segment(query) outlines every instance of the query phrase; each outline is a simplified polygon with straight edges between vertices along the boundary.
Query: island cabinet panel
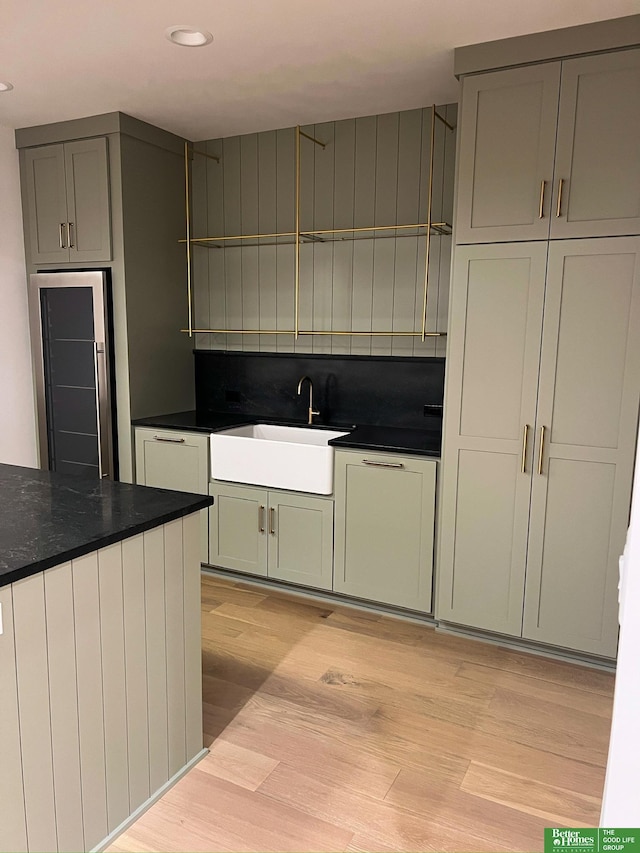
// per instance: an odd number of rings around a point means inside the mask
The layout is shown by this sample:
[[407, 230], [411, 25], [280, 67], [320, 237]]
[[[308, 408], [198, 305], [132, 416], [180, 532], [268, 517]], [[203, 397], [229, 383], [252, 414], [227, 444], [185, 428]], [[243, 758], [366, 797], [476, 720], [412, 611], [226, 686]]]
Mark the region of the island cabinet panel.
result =
[[201, 688], [199, 514], [194, 513], [0, 588], [4, 630], [0, 636], [0, 720], [3, 742], [0, 770], [0, 851], [81, 851], [101, 846], [131, 816], [202, 751], [202, 692]]
[[122, 569], [122, 543], [117, 543], [98, 552], [100, 608], [100, 622], [104, 709], [104, 731], [106, 766], [108, 830], [113, 831], [129, 815], [129, 790], [127, 740], [126, 687], [125, 668], [123, 584]]
[[52, 750], [52, 737], [49, 704], [47, 646], [44, 588], [43, 574], [13, 584], [14, 625], [22, 763], [22, 775], [24, 782], [28, 848], [37, 851], [58, 850], [55, 807]]
[[182, 520], [177, 520], [164, 526], [165, 574], [165, 611], [167, 644], [166, 648], [167, 682], [168, 744], [169, 776], [175, 775], [186, 762], [185, 680], [184, 595], [183, 568], [183, 539]]
[[84, 831], [86, 848], [90, 849], [107, 835], [107, 814], [102, 670], [99, 612], [98, 553], [94, 552], [72, 561], [77, 672], [77, 686]]
[[202, 703], [202, 668], [200, 555], [199, 551], [198, 532], [201, 524], [199, 514], [192, 514], [182, 519], [183, 531], [182, 544], [183, 550], [184, 582], [184, 640], [185, 662], [185, 707], [186, 735], [186, 757], [188, 762], [203, 749]]
[[0, 636], [0, 710], [0, 730], [2, 734], [2, 760], [0, 764], [0, 802], [2, 810], [2, 820], [0, 820], [0, 850], [21, 853], [27, 850], [27, 841], [23, 787], [15, 782], [21, 778], [22, 766], [16, 673], [12, 597], [12, 590], [10, 586], [0, 588], [0, 606], [2, 614], [3, 632]]
[[129, 787], [129, 812], [133, 811], [149, 798], [149, 746], [147, 732], [148, 704], [147, 697], [147, 667], [145, 622], [141, 615], [145, 610], [144, 535], [138, 535], [122, 542], [122, 569], [124, 612], [125, 665], [126, 673], [127, 735]]
[[[58, 847], [63, 850], [82, 850], [84, 846], [84, 833], [82, 813], [82, 799], [79, 744], [78, 739], [78, 705], [76, 687], [77, 680], [72, 575], [71, 562], [51, 569], [44, 576], [50, 704], [54, 779], [56, 795], [56, 818]], [[58, 792], [64, 792], [64, 796], [58, 796]]]
[[168, 737], [166, 632], [164, 598], [165, 592], [164, 539], [162, 528], [157, 528], [144, 534], [145, 589], [146, 593], [145, 610], [147, 653], [148, 726], [150, 769], [150, 791], [156, 791], [168, 777]]

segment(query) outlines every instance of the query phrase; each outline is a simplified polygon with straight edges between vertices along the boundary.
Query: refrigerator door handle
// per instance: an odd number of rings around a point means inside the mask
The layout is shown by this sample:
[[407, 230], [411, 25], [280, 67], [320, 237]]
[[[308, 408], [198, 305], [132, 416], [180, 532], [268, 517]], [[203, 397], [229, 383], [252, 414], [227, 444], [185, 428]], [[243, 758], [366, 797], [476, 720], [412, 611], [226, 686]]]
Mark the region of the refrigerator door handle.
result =
[[106, 381], [105, 348], [104, 343], [94, 342], [94, 366], [96, 401], [97, 445], [98, 453], [98, 461], [99, 475], [100, 479], [106, 479], [110, 477], [109, 471], [103, 470], [104, 459], [108, 457], [107, 447], [105, 443], [106, 431], [103, 422], [106, 412]]

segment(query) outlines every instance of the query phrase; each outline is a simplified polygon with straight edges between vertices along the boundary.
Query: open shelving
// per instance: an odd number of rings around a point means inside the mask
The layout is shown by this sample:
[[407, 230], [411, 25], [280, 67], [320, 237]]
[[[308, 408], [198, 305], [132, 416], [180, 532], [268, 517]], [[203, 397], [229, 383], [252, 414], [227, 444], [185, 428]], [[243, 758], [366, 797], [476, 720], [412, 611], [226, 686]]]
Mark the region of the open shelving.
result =
[[[190, 188], [190, 159], [197, 154], [218, 161], [219, 157], [197, 150], [185, 142], [185, 188], [186, 236], [180, 242], [186, 245], [188, 317], [188, 327], [180, 331], [191, 335], [198, 334], [273, 335], [293, 335], [296, 340], [302, 336], [406, 337], [417, 338], [423, 341], [428, 338], [445, 336], [446, 332], [427, 332], [427, 303], [429, 284], [429, 258], [431, 237], [451, 235], [451, 224], [444, 221], [432, 221], [434, 157], [436, 121], [440, 121], [451, 133], [456, 128], [439, 114], [434, 103], [431, 109], [431, 119], [426, 222], [341, 228], [304, 230], [300, 228], [301, 194], [301, 139], [305, 138], [324, 149], [326, 144], [307, 133], [297, 126], [295, 130], [295, 227], [294, 231], [195, 237], [191, 235]], [[392, 331], [322, 330], [300, 328], [300, 246], [306, 243], [321, 243], [346, 240], [423, 237], [425, 241], [425, 264], [422, 296], [421, 331]], [[193, 322], [193, 292], [191, 247], [198, 246], [210, 249], [241, 248], [253, 245], [295, 245], [294, 286], [294, 329], [261, 329], [195, 328]]]

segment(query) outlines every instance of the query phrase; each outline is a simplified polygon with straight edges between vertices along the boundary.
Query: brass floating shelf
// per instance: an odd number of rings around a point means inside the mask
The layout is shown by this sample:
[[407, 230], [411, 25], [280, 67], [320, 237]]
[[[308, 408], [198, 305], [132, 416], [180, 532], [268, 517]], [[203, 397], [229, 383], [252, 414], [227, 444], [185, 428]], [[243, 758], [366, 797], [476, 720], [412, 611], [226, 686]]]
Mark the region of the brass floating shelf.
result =
[[[375, 331], [341, 331], [319, 330], [281, 330], [229, 329], [194, 329], [181, 329], [181, 333], [204, 334], [229, 334], [252, 335], [288, 335], [309, 336], [343, 336], [374, 337], [378, 336], [391, 337], [413, 337], [422, 338], [422, 332]], [[435, 337], [447, 337], [447, 332], [425, 332], [424, 336], [428, 338]]]
[[[295, 339], [302, 336], [403, 337], [425, 339], [433, 337], [446, 337], [446, 332], [427, 332], [427, 303], [429, 279], [429, 253], [431, 236], [449, 236], [452, 232], [451, 223], [432, 221], [432, 199], [436, 118], [452, 132], [456, 128], [439, 114], [433, 104], [431, 121], [427, 215], [427, 221], [423, 223], [341, 228], [336, 229], [302, 230], [300, 226], [300, 198], [301, 174], [300, 141], [304, 138], [325, 149], [326, 144], [303, 131], [298, 125], [295, 129], [295, 231], [227, 236], [191, 237], [189, 182], [189, 145], [185, 142], [185, 185], [186, 235], [179, 242], [185, 244], [187, 265], [188, 327], [180, 331], [191, 335], [198, 334], [265, 335], [293, 335]], [[359, 331], [303, 330], [299, 328], [300, 288], [300, 247], [306, 240], [313, 244], [345, 240], [384, 238], [421, 237], [425, 239], [425, 266], [421, 318], [421, 331]], [[294, 318], [294, 330], [219, 329], [201, 329], [193, 327], [193, 304], [191, 258], [191, 246], [199, 246], [205, 248], [242, 248], [248, 245], [247, 241], [259, 241], [253, 245], [295, 245]], [[198, 150], [191, 146], [191, 153], [201, 155], [220, 163], [219, 157]], [[261, 243], [264, 239], [271, 242]], [[424, 233], [407, 233], [420, 231]]]
[[[257, 245], [291, 245], [297, 240], [321, 243], [339, 241], [352, 241], [360, 239], [378, 239], [385, 238], [398, 239], [425, 236], [418, 233], [406, 233], [410, 230], [414, 232], [430, 227], [433, 236], [447, 236], [451, 234], [451, 225], [446, 222], [435, 222], [429, 226], [425, 223], [398, 225], [357, 227], [349, 228], [300, 231], [299, 236], [294, 232], [285, 232], [245, 235], [190, 238], [191, 244], [207, 248], [223, 249], [228, 248], [242, 248], [246, 245], [241, 241], [261, 241]], [[186, 239], [180, 239], [178, 243], [186, 243]], [[271, 241], [264, 244], [265, 239]]]

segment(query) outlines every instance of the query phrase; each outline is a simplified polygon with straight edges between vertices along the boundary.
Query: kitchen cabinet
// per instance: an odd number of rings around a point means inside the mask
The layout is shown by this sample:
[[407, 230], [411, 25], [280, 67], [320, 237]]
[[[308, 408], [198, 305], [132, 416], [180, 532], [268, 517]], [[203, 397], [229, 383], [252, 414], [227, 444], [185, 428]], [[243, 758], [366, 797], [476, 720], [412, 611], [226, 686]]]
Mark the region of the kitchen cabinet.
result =
[[637, 154], [637, 141], [640, 135], [640, 50], [636, 49], [564, 60], [469, 76], [463, 80], [455, 235], [457, 243], [469, 243], [579, 237], [640, 234], [640, 159]]
[[640, 237], [616, 238], [466, 247], [457, 247], [455, 258], [443, 462], [437, 618], [443, 620], [607, 657], [615, 657], [617, 637], [617, 563], [626, 535], [640, 394]]
[[[208, 494], [209, 476], [209, 435], [202, 433], [135, 427], [136, 483], [143, 485], [199, 494]], [[209, 556], [208, 510], [200, 510], [201, 528], [201, 562], [208, 563]]]
[[111, 234], [107, 140], [102, 137], [30, 148], [25, 152], [24, 167], [30, 258], [32, 264], [107, 261], [111, 259]]
[[[184, 309], [184, 249], [177, 242], [184, 229], [184, 139], [117, 111], [65, 122], [16, 129], [15, 136], [19, 156], [26, 268], [27, 277], [42, 271], [101, 269], [108, 278], [109, 305], [113, 331], [112, 400], [114, 404], [114, 433], [117, 450], [116, 478], [134, 483], [135, 453], [132, 422], [152, 412], [182, 412], [194, 408], [193, 343], [176, 331], [176, 319]], [[68, 249], [69, 221], [74, 224], [71, 230], [73, 248]], [[67, 247], [60, 249], [61, 235]]]
[[335, 488], [336, 512], [334, 591], [365, 599], [427, 613], [432, 611], [432, 587], [436, 474], [437, 462], [432, 459], [401, 455], [345, 450], [337, 450], [335, 456]]
[[279, 490], [269, 490], [212, 480], [209, 493], [214, 497], [214, 504], [210, 509], [210, 563], [215, 566], [326, 590], [332, 589], [333, 545], [333, 499]]

